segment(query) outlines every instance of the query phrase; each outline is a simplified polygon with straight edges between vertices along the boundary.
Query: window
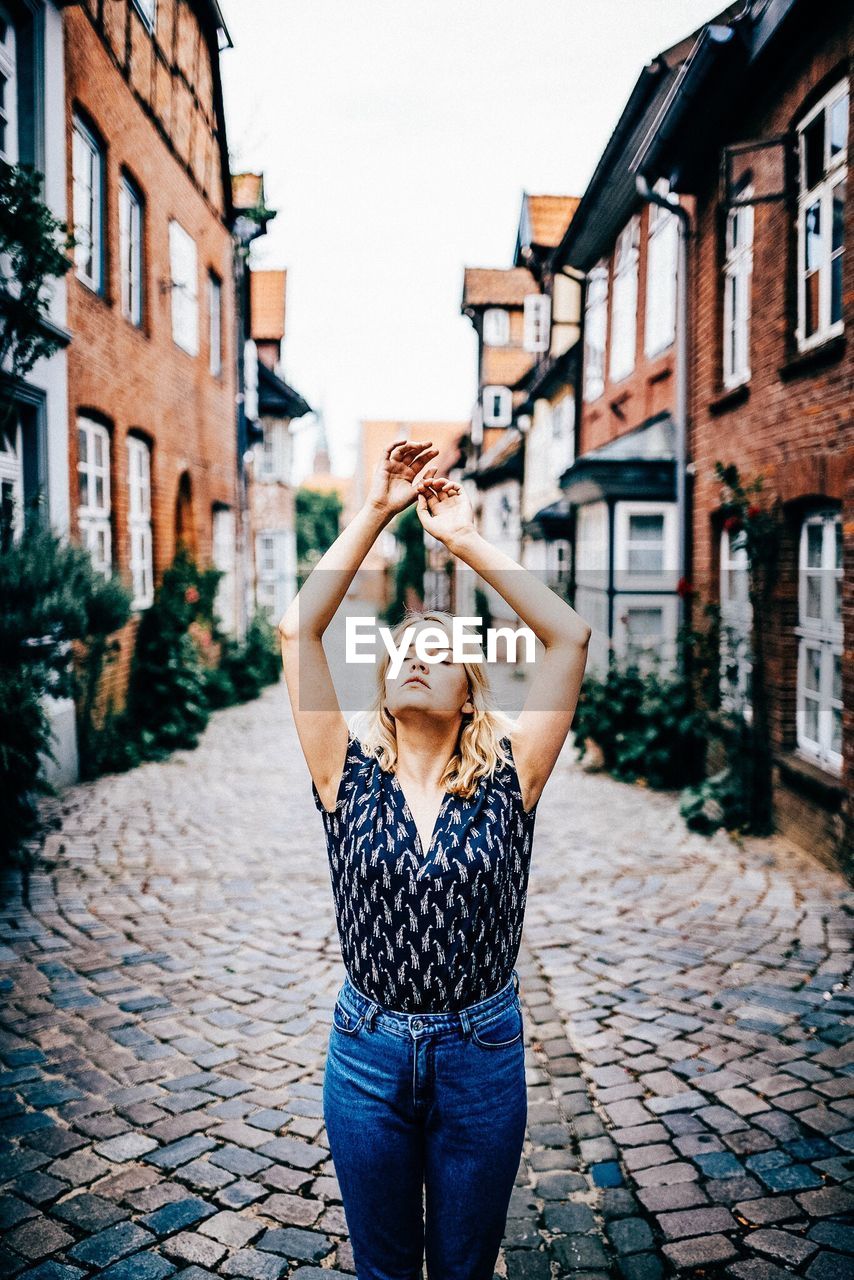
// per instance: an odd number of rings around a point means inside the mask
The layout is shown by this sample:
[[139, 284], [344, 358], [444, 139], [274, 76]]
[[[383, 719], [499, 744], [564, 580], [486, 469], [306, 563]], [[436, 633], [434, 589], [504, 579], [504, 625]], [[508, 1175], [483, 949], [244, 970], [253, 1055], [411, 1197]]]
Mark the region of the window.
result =
[[[646, 283], [645, 352], [649, 357], [671, 346], [675, 336], [676, 293], [678, 254], [678, 218], [657, 204], [649, 203], [648, 249]], [[667, 195], [670, 187], [665, 180], [658, 180], [654, 189], [661, 194]]]
[[485, 386], [483, 392], [483, 426], [509, 426], [512, 421], [512, 396], [509, 388], [496, 386]]
[[148, 607], [154, 599], [151, 511], [150, 449], [143, 439], [130, 435], [127, 439], [129, 502], [128, 513], [129, 557], [133, 594], [132, 607], [138, 609]]
[[149, 31], [154, 32], [156, 23], [156, 0], [133, 0], [134, 6], [142, 18]]
[[664, 609], [660, 606], [628, 606], [625, 611], [625, 623], [624, 654], [627, 664], [635, 664], [644, 669], [647, 658], [659, 651], [664, 634]]
[[678, 550], [675, 504], [620, 500], [616, 505], [614, 533], [615, 543], [614, 560], [615, 588], [620, 591], [671, 591], [676, 587]]
[[169, 224], [172, 330], [174, 342], [190, 355], [198, 355], [199, 343], [197, 251], [195, 242], [177, 221], [173, 220]]
[[119, 189], [119, 223], [121, 302], [123, 316], [136, 326], [142, 325], [142, 200], [137, 190], [128, 178], [122, 177]]
[[842, 295], [848, 110], [848, 83], [844, 81], [835, 86], [808, 114], [798, 128], [799, 152], [798, 263], [798, 317], [797, 338], [800, 348], [807, 348], [843, 331]]
[[748, 561], [745, 543], [723, 529], [720, 544], [720, 678], [721, 705], [726, 710], [742, 713], [747, 721], [752, 719], [751, 695], [752, 661], [752, 607], [749, 597]]
[[259, 478], [266, 480], [280, 480], [284, 481], [288, 479], [289, 432], [286, 423], [265, 420], [262, 425], [263, 433], [263, 441], [259, 447]]
[[24, 471], [22, 427], [18, 415], [14, 414], [10, 423], [0, 431], [0, 549], [5, 551], [22, 536], [24, 526]]
[[839, 511], [820, 511], [808, 516], [802, 524], [799, 553], [799, 622], [795, 632], [799, 638], [797, 689], [797, 743], [800, 750], [817, 763], [835, 772], [841, 771], [842, 761], [842, 526]]
[[278, 621], [295, 591], [295, 582], [293, 548], [293, 535], [287, 530], [270, 530], [260, 532], [256, 538], [256, 599], [258, 606], [266, 612], [271, 622]]
[[551, 298], [545, 294], [530, 294], [524, 297], [524, 320], [523, 345], [525, 350], [531, 352], [543, 352], [548, 350], [550, 337], [550, 324]]
[[[726, 255], [724, 269], [723, 348], [723, 380], [726, 387], [736, 387], [750, 378], [750, 355], [749, 348], [754, 210], [751, 204], [729, 209], [726, 226]], [[752, 188], [748, 187], [740, 195], [744, 199], [752, 195]]]
[[212, 515], [212, 557], [214, 566], [223, 573], [218, 583], [215, 604], [215, 612], [220, 625], [227, 633], [233, 633], [236, 628], [236, 574], [235, 570], [236, 558], [235, 517], [232, 509], [222, 506], [215, 506]]
[[103, 175], [104, 161], [103, 150], [95, 137], [79, 118], [75, 117], [73, 129], [72, 156], [73, 180], [73, 227], [75, 238], [75, 264], [77, 277], [92, 290], [101, 293], [104, 287], [103, 258]]
[[610, 378], [616, 381], [628, 375], [634, 369], [637, 325], [638, 270], [639, 256], [640, 224], [639, 215], [635, 215], [621, 232], [616, 245], [610, 342]]
[[0, 4], [0, 157], [10, 164], [17, 164], [19, 159], [17, 105], [18, 86], [16, 32], [5, 8]]
[[559, 400], [552, 408], [552, 457], [553, 469], [558, 474], [573, 464], [575, 441], [575, 396], [571, 391]]
[[209, 329], [210, 351], [209, 367], [211, 374], [218, 377], [222, 372], [222, 288], [221, 281], [214, 273], [210, 273], [208, 279]]
[[584, 319], [584, 389], [583, 393], [585, 401], [595, 400], [604, 392], [604, 365], [608, 295], [608, 265], [606, 259], [601, 259], [588, 275]]
[[78, 520], [82, 544], [89, 549], [94, 567], [106, 576], [110, 575], [112, 565], [110, 482], [110, 437], [106, 426], [81, 416], [78, 421]]
[[499, 308], [490, 308], [484, 311], [483, 320], [483, 341], [486, 346], [504, 346], [508, 344], [510, 339], [510, 331], [509, 314], [506, 310]]

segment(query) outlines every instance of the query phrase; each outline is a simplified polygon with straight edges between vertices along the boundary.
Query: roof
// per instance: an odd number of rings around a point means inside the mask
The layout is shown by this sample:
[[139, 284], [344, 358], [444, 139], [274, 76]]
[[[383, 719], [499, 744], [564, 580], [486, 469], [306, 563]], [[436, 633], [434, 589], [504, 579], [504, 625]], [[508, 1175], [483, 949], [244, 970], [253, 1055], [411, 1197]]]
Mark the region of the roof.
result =
[[297, 418], [311, 411], [310, 406], [301, 395], [263, 362], [258, 363], [258, 379], [259, 413], [263, 416]]
[[[620, 229], [639, 203], [635, 175], [630, 166], [649, 129], [667, 99], [681, 67], [692, 51], [699, 35], [709, 23], [705, 23], [693, 32], [655, 57], [642, 69], [561, 242], [552, 255], [554, 264], [567, 263], [587, 272], [601, 255], [609, 251]], [[744, 5], [738, 0], [709, 21], [713, 23], [733, 17]]]
[[665, 411], [623, 435], [577, 457], [573, 464], [562, 474], [560, 481], [563, 499], [580, 506], [607, 497], [626, 499], [638, 498], [673, 501], [675, 492], [675, 425], [669, 413]]
[[519, 347], [494, 347], [484, 346], [481, 373], [482, 385], [513, 387], [529, 370], [536, 361], [536, 356]]
[[492, 268], [475, 268], [465, 267], [462, 307], [509, 306], [522, 306], [526, 295], [535, 292], [539, 292], [539, 288], [531, 272], [526, 268], [515, 267], [506, 269]]
[[281, 341], [285, 333], [286, 275], [286, 270], [251, 270], [250, 275], [250, 295], [251, 337], [257, 341]]
[[675, 458], [675, 425], [669, 412], [665, 411], [630, 431], [609, 441], [598, 448], [579, 456], [578, 462], [641, 460], [649, 461]]
[[523, 213], [520, 222], [520, 238], [524, 234], [524, 241], [533, 246], [553, 248], [559, 244], [580, 202], [580, 196], [573, 196], [524, 193], [523, 198]]
[[265, 208], [264, 182], [263, 174], [259, 173], [244, 172], [232, 174], [232, 197], [235, 209], [245, 211], [252, 211]]

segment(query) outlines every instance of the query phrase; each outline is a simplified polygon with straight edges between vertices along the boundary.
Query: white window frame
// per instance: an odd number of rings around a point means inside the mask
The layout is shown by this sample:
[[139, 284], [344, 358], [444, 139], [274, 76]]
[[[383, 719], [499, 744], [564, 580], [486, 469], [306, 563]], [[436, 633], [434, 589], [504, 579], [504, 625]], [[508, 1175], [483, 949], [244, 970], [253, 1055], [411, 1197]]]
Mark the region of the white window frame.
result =
[[134, 7], [148, 30], [153, 34], [156, 28], [157, 10], [157, 0], [133, 0]]
[[512, 422], [512, 393], [508, 387], [493, 385], [488, 385], [483, 388], [483, 425], [487, 427], [501, 427], [510, 426]]
[[[748, 556], [743, 535], [732, 535], [725, 528], [720, 535], [719, 595], [721, 624], [719, 666], [721, 705], [724, 710], [741, 713], [749, 723], [752, 719], [752, 607], [749, 596]], [[735, 666], [734, 688], [726, 673], [731, 664]], [[736, 576], [741, 585], [741, 590], [733, 591], [732, 584]]]
[[[800, 350], [807, 350], [843, 332], [844, 322], [842, 313], [836, 321], [831, 319], [833, 270], [835, 261], [842, 258], [844, 251], [844, 234], [837, 246], [833, 245], [834, 225], [833, 211], [835, 190], [841, 184], [844, 192], [847, 179], [847, 126], [849, 85], [846, 77], [834, 85], [805, 116], [797, 126], [799, 182], [797, 237], [798, 316], [796, 338]], [[814, 333], [806, 333], [806, 302], [808, 279], [814, 272], [807, 270], [807, 256], [810, 246], [807, 230], [807, 218], [812, 209], [818, 209], [819, 233], [818, 260], [814, 269], [818, 276], [817, 323]], [[811, 187], [807, 187], [806, 158], [806, 136], [809, 126], [824, 113], [823, 166], [822, 176]], [[841, 102], [841, 113], [846, 120], [846, 141], [835, 155], [831, 154], [831, 134], [830, 125], [833, 108]]]
[[218, 505], [212, 512], [212, 564], [223, 573], [217, 587], [214, 609], [218, 621], [223, 630], [232, 635], [236, 629], [235, 605], [236, 595], [236, 548], [235, 515], [233, 508]]
[[650, 662], [644, 662], [643, 655], [636, 665], [643, 672], [653, 666], [663, 672], [671, 669], [675, 656], [675, 644], [677, 625], [677, 598], [671, 594], [635, 594], [624, 592], [616, 592], [614, 598], [613, 650], [624, 662], [628, 661], [628, 647], [630, 624], [623, 621], [623, 617], [642, 610], [658, 610], [661, 614], [661, 630], [644, 645], [640, 646], [641, 654], [648, 652]]
[[151, 605], [154, 599], [152, 525], [151, 520], [151, 451], [147, 441], [130, 434], [127, 438], [128, 466], [128, 517], [129, 561], [133, 593], [132, 608], [143, 609]]
[[11, 529], [13, 542], [18, 542], [25, 528], [24, 509], [23, 457], [23, 434], [20, 419], [16, 414], [13, 423], [9, 424], [0, 436], [0, 487], [10, 486], [13, 506]]
[[[78, 522], [82, 544], [89, 549], [94, 567], [108, 578], [112, 572], [112, 542], [110, 476], [110, 434], [105, 425], [82, 415], [77, 417], [78, 439]], [[85, 474], [87, 502], [80, 501], [81, 481]], [[101, 480], [101, 501], [97, 497], [97, 481]], [[101, 462], [96, 461], [97, 441], [100, 446]], [[80, 447], [81, 436], [86, 439], [85, 450]]]
[[0, 122], [3, 130], [4, 144], [0, 149], [0, 157], [10, 164], [15, 165], [19, 160], [18, 90], [17, 47], [17, 35], [14, 23], [5, 6], [0, 5], [0, 18], [6, 25], [6, 37], [0, 44], [0, 74], [5, 82], [2, 87], [2, 101], [0, 101]]
[[143, 315], [142, 293], [143, 289], [143, 202], [141, 194], [135, 184], [125, 175], [121, 176], [119, 188], [119, 227], [121, 307], [124, 317], [136, 327], [141, 327]]
[[533, 293], [525, 296], [523, 303], [523, 348], [530, 353], [540, 353], [548, 350], [550, 343], [551, 299], [548, 294]]
[[257, 473], [259, 480], [266, 482], [288, 481], [289, 429], [287, 423], [268, 419], [262, 420], [263, 440], [256, 446], [258, 461]]
[[[271, 621], [279, 619], [289, 602], [288, 598], [295, 584], [293, 557], [291, 552], [293, 537], [291, 531], [280, 529], [258, 531], [256, 535], [256, 586], [255, 597], [257, 606], [266, 612]], [[266, 562], [268, 551], [273, 555], [271, 563]]]
[[575, 455], [575, 392], [571, 390], [551, 406], [551, 428], [553, 472], [558, 475], [574, 463]]
[[76, 114], [73, 119], [72, 140], [73, 199], [73, 230], [76, 241], [74, 251], [76, 276], [81, 282], [96, 293], [104, 293], [103, 212], [104, 152], [98, 139]]
[[209, 333], [209, 371], [215, 377], [220, 377], [223, 370], [222, 329], [222, 280], [212, 271], [208, 272], [208, 311]]
[[585, 402], [595, 401], [603, 394], [605, 385], [605, 363], [609, 283], [609, 270], [607, 258], [601, 258], [588, 274], [585, 294], [583, 368], [583, 397]]
[[[726, 219], [723, 312], [723, 386], [729, 390], [749, 381], [751, 375], [750, 358], [750, 344], [754, 222], [754, 208], [752, 203], [733, 207], [728, 212]], [[749, 200], [753, 193], [753, 186], [747, 186], [739, 195]]]
[[494, 307], [485, 309], [483, 316], [483, 341], [485, 346], [500, 347], [508, 345], [510, 341], [510, 318], [507, 309]]
[[[660, 354], [669, 348], [675, 340], [678, 255], [678, 217], [658, 204], [650, 202], [648, 208], [645, 319], [644, 350], [648, 358]], [[670, 192], [669, 183], [660, 178], [653, 187], [656, 192], [666, 197]]]
[[[841, 515], [839, 509], [823, 509], [809, 514], [803, 520], [799, 539], [798, 584], [799, 621], [795, 629], [798, 640], [796, 735], [798, 753], [828, 771], [838, 775], [842, 769], [842, 753], [832, 747], [834, 711], [842, 717], [842, 699], [834, 697], [834, 675], [837, 661], [841, 667], [843, 642], [843, 626], [841, 614], [842, 564], [837, 565], [837, 546], [841, 544]], [[821, 529], [820, 565], [808, 566], [809, 532], [815, 528]], [[808, 688], [806, 681], [810, 653], [818, 653], [819, 687], [815, 690]], [[809, 578], [817, 578], [819, 607], [816, 617], [808, 614]], [[807, 729], [807, 706], [809, 702], [816, 704], [817, 736], [810, 736]]]
[[636, 353], [638, 281], [640, 238], [640, 216], [633, 215], [617, 237], [612, 292], [612, 304], [609, 362], [609, 374], [611, 382], [616, 382], [628, 376], [635, 369]]
[[[614, 585], [616, 591], [648, 590], [660, 592], [664, 590], [675, 588], [678, 550], [676, 536], [677, 528], [675, 503], [658, 502], [622, 501], [616, 502], [614, 532]], [[652, 545], [661, 545], [661, 569], [653, 571], [629, 569], [630, 552], [634, 544], [630, 537], [631, 517], [636, 515], [662, 517], [662, 535], [660, 543], [639, 542], [639, 546], [648, 548]]]
[[198, 256], [196, 242], [176, 219], [171, 219], [169, 225], [172, 336], [175, 343], [190, 356], [198, 356], [199, 346], [198, 267]]

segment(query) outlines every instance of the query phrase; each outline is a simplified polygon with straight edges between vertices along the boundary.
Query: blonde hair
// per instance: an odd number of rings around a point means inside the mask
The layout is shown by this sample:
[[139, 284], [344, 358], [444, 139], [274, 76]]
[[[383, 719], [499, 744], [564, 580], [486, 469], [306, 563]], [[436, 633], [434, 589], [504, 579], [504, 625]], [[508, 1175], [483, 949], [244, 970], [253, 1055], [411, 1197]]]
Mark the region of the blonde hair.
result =
[[[456, 749], [441, 778], [441, 788], [468, 799], [473, 796], [482, 778], [491, 777], [495, 770], [508, 762], [508, 757], [500, 741], [517, 727], [516, 722], [495, 704], [484, 662], [478, 662], [462, 661], [470, 685], [468, 697], [474, 708], [472, 712], [464, 711]], [[395, 720], [385, 705], [386, 692], [385, 683], [391, 656], [385, 648], [377, 667], [377, 687], [370, 706], [352, 716], [350, 729], [360, 740], [366, 752], [377, 757], [382, 768], [394, 772], [398, 758]], [[445, 626], [450, 637], [454, 615], [444, 610], [409, 610], [390, 632], [398, 647], [405, 628], [412, 623], [435, 622]], [[482, 656], [478, 633], [464, 626], [467, 648], [477, 641]]]

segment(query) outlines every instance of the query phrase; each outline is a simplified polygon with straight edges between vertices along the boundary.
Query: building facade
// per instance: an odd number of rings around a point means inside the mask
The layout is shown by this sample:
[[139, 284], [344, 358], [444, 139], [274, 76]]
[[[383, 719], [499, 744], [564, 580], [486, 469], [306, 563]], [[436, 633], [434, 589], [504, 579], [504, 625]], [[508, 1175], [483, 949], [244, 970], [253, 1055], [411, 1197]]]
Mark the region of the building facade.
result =
[[89, 0], [64, 8], [68, 203], [76, 242], [74, 269], [69, 278], [68, 324], [73, 336], [68, 358], [71, 528], [103, 572], [120, 575], [133, 592], [134, 617], [120, 635], [121, 657], [113, 675], [121, 696], [139, 613], [152, 602], [156, 583], [182, 543], [202, 563], [211, 563], [215, 547], [232, 527], [236, 504], [235, 325], [230, 187], [219, 71], [219, 48], [228, 38], [214, 0], [113, 0], [108, 6]]
[[[4, 536], [19, 538], [28, 518], [49, 523], [58, 533], [67, 535], [70, 527], [68, 439], [68, 286], [65, 277], [49, 283], [46, 323], [60, 347], [49, 359], [40, 359], [24, 379], [10, 382], [4, 371], [4, 393], [11, 396], [15, 406], [0, 436], [0, 500], [2, 504]], [[0, 103], [0, 158], [8, 164], [31, 166], [42, 175], [42, 200], [60, 223], [68, 221], [64, 79], [63, 21], [60, 6], [47, 0], [7, 0], [0, 4], [0, 80], [4, 89]], [[47, 699], [57, 761], [44, 759], [44, 773], [50, 781], [61, 786], [75, 779], [78, 770], [74, 703], [69, 699]]]
[[642, 154], [639, 166], [649, 180], [670, 180], [695, 206], [691, 271], [695, 320], [690, 369], [694, 495], [692, 580], [700, 599], [719, 603], [726, 645], [722, 657], [735, 668], [736, 686], [751, 714], [753, 623], [744, 540], [726, 526], [715, 462], [736, 463], [745, 481], [763, 477], [762, 506], [780, 505], [781, 539], [777, 579], [763, 628], [776, 824], [800, 843], [833, 859], [854, 854], [851, 802], [854, 713], [854, 596], [850, 571], [854, 546], [854, 357], [854, 263], [851, 256], [852, 202], [846, 195], [852, 141], [850, 60], [854, 41], [854, 15], [833, 4], [818, 8], [794, 1], [770, 6], [755, 4], [698, 40], [680, 95], [673, 94]]

